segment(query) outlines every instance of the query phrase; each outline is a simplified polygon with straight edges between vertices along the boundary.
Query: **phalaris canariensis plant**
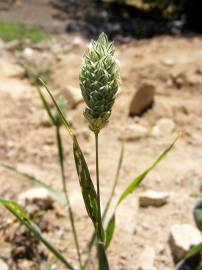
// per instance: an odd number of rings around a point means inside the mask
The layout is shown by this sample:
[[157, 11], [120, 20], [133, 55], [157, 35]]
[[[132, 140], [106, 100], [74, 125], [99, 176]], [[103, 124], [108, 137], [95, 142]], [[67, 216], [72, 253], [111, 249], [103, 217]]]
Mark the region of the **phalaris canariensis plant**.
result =
[[[113, 43], [108, 41], [106, 34], [102, 33], [99, 37], [97, 41], [92, 41], [87, 52], [84, 56], [80, 74], [80, 84], [81, 90], [86, 106], [84, 113], [85, 118], [87, 119], [90, 130], [95, 134], [95, 151], [96, 157], [95, 161], [96, 173], [96, 190], [93, 182], [83, 153], [79, 144], [75, 133], [65, 115], [66, 107], [66, 102], [63, 98], [57, 103], [51, 92], [42, 80], [39, 80], [46, 90], [55, 106], [57, 114], [53, 113], [41, 89], [38, 90], [45, 109], [54, 127], [55, 125], [59, 160], [63, 189], [65, 196], [50, 186], [31, 175], [19, 171], [13, 167], [5, 164], [2, 166], [24, 177], [33, 184], [38, 185], [46, 189], [53, 198], [63, 205], [67, 205], [77, 256], [77, 267], [70, 262], [54, 245], [45, 238], [39, 228], [31, 220], [29, 216], [23, 208], [15, 202], [0, 197], [0, 204], [6, 207], [33, 235], [37, 239], [43, 243], [52, 254], [70, 270], [86, 270], [88, 266], [89, 260], [94, 243], [96, 238], [97, 255], [98, 259], [98, 270], [109, 270], [110, 268], [107, 253], [107, 249], [112, 240], [116, 226], [116, 211], [119, 206], [130, 194], [134, 192], [150, 171], [152, 171], [157, 165], [173, 148], [177, 139], [165, 150], [153, 164], [142, 173], [132, 180], [130, 184], [124, 189], [119, 198], [105, 227], [102, 225], [105, 219], [118, 183], [119, 174], [123, 158], [124, 146], [122, 149], [119, 161], [116, 175], [110, 196], [103, 212], [101, 214], [100, 200], [101, 202], [100, 189], [98, 136], [101, 129], [105, 127], [111, 114], [113, 105], [116, 97], [120, 81], [118, 64], [115, 55], [115, 48]], [[79, 237], [74, 219], [74, 214], [69, 197], [68, 190], [66, 184], [64, 156], [62, 140], [60, 129], [63, 123], [72, 141], [75, 163], [84, 203], [89, 217], [91, 219], [95, 229], [88, 244], [87, 257], [84, 262], [82, 251], [80, 247]]]

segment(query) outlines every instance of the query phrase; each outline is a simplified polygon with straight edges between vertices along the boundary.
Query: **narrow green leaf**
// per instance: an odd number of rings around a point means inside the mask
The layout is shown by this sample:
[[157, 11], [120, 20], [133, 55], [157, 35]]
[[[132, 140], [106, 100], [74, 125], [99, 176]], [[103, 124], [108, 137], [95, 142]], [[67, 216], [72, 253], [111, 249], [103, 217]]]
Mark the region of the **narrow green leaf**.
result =
[[[87, 164], [85, 160], [84, 156], [78, 143], [75, 135], [73, 130], [70, 126], [70, 124], [66, 119], [63, 113], [59, 107], [56, 101], [51, 92], [44, 82], [40, 79], [40, 81], [47, 91], [51, 98], [56, 108], [59, 117], [60, 117], [61, 121], [67, 130], [73, 141], [73, 150], [76, 167], [82, 192], [83, 198], [87, 212], [93, 223], [96, 229], [98, 218], [98, 213], [97, 196], [88, 168]], [[102, 229], [103, 233], [103, 237], [104, 235], [104, 229]]]
[[[67, 101], [65, 97], [64, 96], [60, 96], [60, 97], [58, 101], [58, 106], [63, 114], [64, 116], [65, 117], [66, 117], [67, 109]], [[63, 121], [62, 123], [61, 119], [58, 114], [57, 111], [56, 111], [54, 115], [55, 121], [57, 126], [59, 126], [63, 124]]]
[[22, 176], [27, 180], [34, 184], [42, 187], [48, 191], [51, 196], [61, 204], [64, 205], [66, 205], [66, 200], [63, 194], [62, 194], [54, 189], [50, 186], [46, 184], [42, 181], [38, 179], [33, 176], [26, 173], [22, 172], [11, 166], [3, 164], [1, 164], [1, 166], [17, 174]]
[[[141, 174], [133, 180], [131, 184], [129, 184], [129, 185], [121, 195], [118, 201], [114, 210], [114, 212], [111, 219], [110, 218], [109, 222], [107, 226], [107, 229], [109, 232], [107, 247], [110, 245], [111, 240], [112, 240], [115, 229], [115, 217], [113, 220], [113, 216], [115, 216], [116, 212], [116, 210], [121, 203], [132, 193], [134, 192], [147, 175], [157, 166], [160, 161], [164, 159], [167, 155], [173, 148], [176, 142], [179, 138], [181, 136], [178, 136], [174, 141], [157, 159], [153, 164], [152, 166], [151, 166]], [[109, 228], [111, 228], [112, 226], [113, 230]]]
[[52, 124], [53, 125], [55, 125], [56, 124], [55, 119], [51, 111], [51, 109], [47, 101], [46, 100], [45, 96], [44, 96], [39, 87], [37, 89], [43, 105], [45, 110], [46, 110], [47, 113], [49, 117]]
[[[196, 255], [202, 252], [202, 243], [200, 243], [192, 248], [191, 249], [188, 253], [183, 260], [182, 260], [177, 264], [175, 269], [178, 270], [184, 269], [183, 266], [184, 268], [184, 264], [185, 266], [187, 262], [188, 263], [189, 260], [193, 258], [192, 257], [198, 256]], [[202, 269], [201, 266], [202, 268], [201, 264], [197, 269], [198, 270]]]
[[93, 183], [91, 179], [90, 175], [85, 159], [76, 139], [77, 138], [74, 138], [73, 149], [75, 161], [77, 172], [79, 178], [79, 182], [81, 187], [83, 197], [87, 212], [89, 216], [93, 222], [96, 228], [98, 219], [98, 213], [97, 196]]
[[150, 167], [137, 177], [134, 179], [121, 195], [116, 207], [124, 200], [125, 200], [127, 196], [134, 192], [147, 175], [158, 165], [160, 161], [162, 161], [173, 148], [175, 144], [179, 137], [177, 137], [173, 143], [168, 147]]
[[28, 230], [32, 233], [34, 237], [45, 245], [49, 251], [69, 269], [72, 270], [74, 270], [74, 268], [64, 257], [57, 248], [46, 239], [42, 234], [39, 227], [30, 220], [28, 215], [25, 211], [20, 205], [15, 202], [3, 199], [4, 198], [0, 198], [0, 204], [7, 208], [23, 225], [27, 227]]
[[107, 249], [112, 239], [114, 232], [116, 223], [115, 225], [115, 214], [114, 214], [109, 221], [106, 229], [106, 241], [105, 245], [106, 249]]
[[188, 253], [185, 258], [186, 259], [190, 258], [194, 256], [200, 252], [202, 251], [202, 243], [199, 243], [199, 244], [193, 247]]
[[41, 78], [39, 80], [41, 83], [45, 88], [53, 102], [55, 106], [59, 117], [61, 121], [67, 130], [73, 141], [74, 133], [71, 127], [70, 128], [70, 124], [66, 119], [62, 111], [59, 107], [56, 101], [51, 92], [47, 86], [43, 81]]

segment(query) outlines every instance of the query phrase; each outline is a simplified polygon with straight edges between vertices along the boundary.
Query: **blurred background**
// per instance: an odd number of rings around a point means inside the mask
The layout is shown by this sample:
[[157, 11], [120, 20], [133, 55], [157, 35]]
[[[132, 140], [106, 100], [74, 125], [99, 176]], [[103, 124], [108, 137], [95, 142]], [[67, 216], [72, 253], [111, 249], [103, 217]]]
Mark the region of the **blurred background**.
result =
[[[91, 39], [96, 39], [103, 30], [115, 44], [119, 61], [121, 77], [121, 85], [108, 126], [100, 134], [100, 161], [101, 195], [104, 206], [110, 193], [118, 162], [122, 142], [125, 141], [125, 153], [115, 200], [126, 186], [141, 172], [150, 166], [154, 161], [173, 140], [179, 132], [183, 133], [174, 150], [147, 178], [136, 192], [120, 208], [117, 214], [117, 231], [108, 255], [113, 270], [167, 270], [175, 269], [178, 262], [184, 258], [190, 247], [202, 241], [201, 234], [195, 224], [193, 217], [193, 208], [201, 192], [202, 168], [202, 128], [201, 124], [202, 114], [202, 37], [201, 0], [71, 0], [0, 0], [0, 163], [8, 164], [43, 181], [58, 190], [62, 190], [54, 128], [50, 123], [37, 92], [39, 76], [50, 86], [57, 101], [62, 94], [67, 100], [67, 116], [75, 130], [84, 153], [93, 179], [95, 179], [95, 168], [94, 139], [83, 116], [84, 106], [79, 86], [79, 75], [82, 58], [87, 49]], [[75, 250], [66, 211], [54, 201], [49, 199], [25, 178], [0, 167], [0, 197], [16, 200], [25, 205], [27, 210], [46, 236], [63, 251], [73, 263], [76, 259]], [[44, 247], [30, 237], [24, 228], [15, 222], [5, 209], [0, 207], [0, 270], [43, 270], [52, 269], [63, 270], [63, 266], [54, 260]], [[65, 159], [65, 171], [70, 198], [75, 214], [83, 256], [87, 253], [86, 244], [93, 229], [84, 208], [76, 173], [72, 152], [71, 142], [66, 132], [62, 129]], [[180, 269], [197, 269], [201, 257], [197, 258]], [[96, 270], [93, 257], [88, 269]]]

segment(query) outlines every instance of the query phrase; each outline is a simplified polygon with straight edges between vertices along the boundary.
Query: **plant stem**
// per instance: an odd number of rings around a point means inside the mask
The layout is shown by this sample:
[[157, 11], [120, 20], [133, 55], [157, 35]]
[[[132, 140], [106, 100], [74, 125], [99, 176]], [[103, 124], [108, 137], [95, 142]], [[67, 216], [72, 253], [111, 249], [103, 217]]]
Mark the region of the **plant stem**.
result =
[[67, 189], [65, 178], [64, 165], [64, 159], [62, 142], [60, 132], [60, 127], [58, 126], [56, 126], [56, 132], [58, 151], [59, 159], [61, 171], [62, 180], [64, 195], [65, 193], [66, 202], [68, 209], [69, 216], [73, 234], [78, 257], [80, 268], [82, 270], [83, 268], [81, 258], [80, 248], [75, 225], [74, 217], [70, 202]]
[[98, 240], [102, 240], [102, 222], [101, 213], [100, 196], [100, 191], [99, 174], [99, 157], [98, 146], [99, 148], [98, 143], [98, 134], [95, 134], [95, 138], [96, 154], [96, 176], [97, 192], [97, 196], [98, 212], [98, 228], [97, 232], [98, 236]]
[[97, 250], [99, 265], [99, 270], [109, 270], [109, 266], [107, 256], [105, 251], [104, 240], [104, 233], [103, 229], [101, 213], [100, 196], [100, 192], [99, 173], [99, 161], [98, 142], [98, 135], [99, 134], [95, 133], [95, 137], [96, 155], [96, 175], [97, 191], [97, 195], [98, 213], [98, 220], [97, 229]]
[[[120, 173], [121, 167], [122, 167], [124, 152], [124, 144], [123, 142], [121, 149], [120, 156], [118, 162], [118, 164], [116, 172], [113, 186], [108, 200], [105, 207], [104, 211], [102, 215], [102, 222], [104, 222], [109, 209], [113, 198], [115, 193], [115, 190], [118, 184]], [[92, 248], [95, 242], [96, 238], [96, 232], [94, 232], [90, 240], [88, 247], [89, 247], [88, 254], [88, 255], [85, 261], [83, 266], [83, 270], [85, 270], [87, 266], [90, 259]]]

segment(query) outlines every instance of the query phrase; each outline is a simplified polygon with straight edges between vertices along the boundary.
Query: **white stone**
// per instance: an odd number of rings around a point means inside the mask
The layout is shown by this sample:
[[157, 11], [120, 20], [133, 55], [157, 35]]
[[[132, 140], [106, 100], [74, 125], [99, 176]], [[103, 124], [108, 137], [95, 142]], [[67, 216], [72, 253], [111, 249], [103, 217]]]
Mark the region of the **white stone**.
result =
[[146, 137], [148, 135], [148, 131], [147, 128], [139, 124], [132, 124], [130, 125], [129, 125], [124, 129], [119, 138], [119, 139], [127, 141], [131, 141], [140, 139]]
[[18, 195], [18, 201], [23, 204], [27, 201], [40, 200], [41, 200], [49, 202], [53, 202], [53, 200], [49, 193], [46, 189], [42, 188], [35, 188], [28, 190]]
[[68, 107], [71, 108], [76, 108], [77, 105], [83, 101], [83, 99], [80, 88], [72, 86], [66, 86], [63, 91], [63, 95], [67, 98], [68, 102]]
[[175, 124], [173, 120], [169, 118], [163, 118], [159, 120], [153, 128], [151, 132], [152, 135], [155, 136], [167, 135], [172, 133], [175, 129]]
[[21, 98], [30, 97], [35, 91], [35, 90], [28, 82], [24, 80], [14, 79], [0, 79], [0, 92], [2, 93], [9, 94], [12, 98], [17, 99]]
[[166, 59], [161, 62], [166, 66], [167, 66], [171, 67], [175, 65], [176, 63], [174, 59]]
[[149, 246], [145, 247], [145, 248], [140, 256], [139, 265], [138, 270], [155, 270], [156, 268], [154, 266], [155, 255], [155, 251], [153, 247]]
[[7, 264], [0, 258], [0, 270], [9, 270], [9, 268]]
[[140, 194], [139, 198], [139, 202], [140, 206], [144, 207], [151, 206], [161, 206], [167, 203], [170, 196], [169, 193], [165, 192], [160, 192], [154, 191], [150, 190], [152, 191], [147, 191], [141, 194]]
[[[36, 69], [42, 72], [46, 72], [53, 68], [53, 66], [55, 62], [55, 58], [53, 54], [45, 51], [43, 52], [38, 51], [31, 48], [25, 48], [21, 54], [20, 55], [23, 60], [28, 64], [26, 65], [32, 65], [33, 68], [33, 65]], [[29, 69], [29, 66], [28, 67]]]
[[177, 224], [172, 226], [170, 230], [169, 241], [170, 247], [175, 260], [178, 261], [184, 258], [190, 249], [193, 245], [196, 245], [202, 242], [202, 239], [201, 232], [196, 228], [191, 225], [187, 224]]
[[25, 75], [25, 70], [20, 66], [7, 60], [2, 58], [1, 60], [0, 58], [0, 78], [23, 78]]

